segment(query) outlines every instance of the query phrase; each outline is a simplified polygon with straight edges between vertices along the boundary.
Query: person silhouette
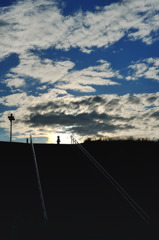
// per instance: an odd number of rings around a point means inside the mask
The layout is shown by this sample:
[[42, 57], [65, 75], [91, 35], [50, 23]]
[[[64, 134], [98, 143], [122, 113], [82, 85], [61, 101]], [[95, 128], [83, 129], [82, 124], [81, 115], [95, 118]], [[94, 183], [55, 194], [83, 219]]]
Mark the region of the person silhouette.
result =
[[57, 144], [60, 144], [61, 140], [60, 142], [60, 136], [57, 136]]

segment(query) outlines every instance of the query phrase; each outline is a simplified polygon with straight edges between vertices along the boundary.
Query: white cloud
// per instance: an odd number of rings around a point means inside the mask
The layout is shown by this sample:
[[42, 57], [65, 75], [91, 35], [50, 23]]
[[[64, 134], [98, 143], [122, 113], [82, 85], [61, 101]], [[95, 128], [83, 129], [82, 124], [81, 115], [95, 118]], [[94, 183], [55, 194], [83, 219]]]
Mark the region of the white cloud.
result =
[[[132, 9], [135, 9], [136, 13], [138, 16], [142, 14], [141, 22], [140, 22], [134, 26], [133, 27], [136, 31], [128, 35], [132, 40], [136, 40], [140, 39], [147, 44], [151, 44], [156, 40], [158, 39], [159, 23], [159, 17], [158, 13], [159, 9], [159, 2], [156, 0], [151, 1], [147, 0], [144, 0], [140, 1], [135, 1], [131, 3], [132, 7]], [[153, 36], [152, 33], [156, 33], [157, 36]]]
[[115, 85], [119, 84], [111, 79], [113, 78], [118, 79], [122, 78], [118, 71], [113, 70], [108, 62], [103, 60], [99, 60], [96, 66], [92, 66], [78, 71], [73, 69], [76, 65], [74, 63], [68, 60], [64, 61], [54, 61], [47, 59], [42, 60], [37, 56], [30, 54], [25, 55], [25, 57], [20, 56], [20, 61], [19, 65], [15, 67], [10, 69], [10, 72], [6, 76], [6, 83], [8, 87], [20, 87], [25, 85], [25, 79], [31, 78], [33, 82], [38, 79], [39, 84], [54, 84], [54, 87], [61, 89], [78, 91], [83, 92], [95, 92], [96, 90], [91, 85]]
[[129, 69], [131, 69], [131, 74], [125, 79], [130, 80], [136, 80], [143, 77], [143, 78], [152, 79], [159, 81], [159, 58], [149, 58], [142, 60], [132, 64], [132, 65], [129, 66]]
[[[101, 48], [102, 47], [107, 47], [116, 42], [126, 35], [127, 35], [130, 40], [136, 40], [140, 39], [147, 44], [150, 44], [157, 39], [153, 38], [151, 34], [153, 32], [157, 33], [159, 29], [158, 19], [158, 15], [155, 15], [157, 10], [159, 10], [159, 2], [156, 0], [147, 0], [145, 1], [132, 0], [124, 2], [114, 3], [104, 7], [98, 9], [96, 13], [88, 12], [84, 14], [83, 12], [79, 12], [78, 15], [74, 16], [74, 22], [75, 28], [71, 29], [71, 33], [67, 34], [63, 41], [59, 41], [61, 42], [55, 47], [60, 48], [68, 49], [70, 47], [79, 47], [84, 52], [90, 53], [93, 47]], [[78, 27], [76, 27], [76, 22], [78, 22]], [[132, 29], [136, 31], [131, 32]]]
[[103, 60], [100, 60], [98, 65], [89, 67], [78, 71], [74, 71], [70, 72], [61, 79], [55, 86], [59, 88], [70, 89], [83, 92], [95, 92], [95, 89], [90, 86], [91, 85], [114, 85], [118, 85], [118, 83], [111, 80], [110, 79], [110, 78], [114, 78], [118, 79], [122, 78], [118, 71], [115, 71], [113, 70], [108, 62]]
[[28, 49], [34, 49], [35, 47], [39, 48], [46, 49], [55, 43], [56, 43], [63, 33], [63, 30], [58, 27], [62, 26], [63, 18], [59, 10], [53, 1], [43, 0], [37, 0], [33, 1], [27, 0], [25, 1], [19, 1], [15, 4], [10, 7], [7, 7], [1, 10], [1, 18], [7, 23], [6, 27], [3, 27], [3, 31], [1, 31], [0, 39], [1, 39], [0, 51], [2, 52], [1, 57], [6, 56], [11, 53], [15, 52], [19, 54], [23, 54], [27, 52]]
[[[53, 83], [57, 81], [61, 78], [66, 74], [68, 73], [68, 71], [74, 67], [74, 63], [70, 61], [57, 61], [53, 62], [52, 60], [46, 59], [43, 60], [36, 56], [30, 53], [31, 54], [27, 54], [24, 56], [20, 56], [20, 63], [17, 67], [13, 68], [10, 69], [10, 73], [5, 76], [7, 77], [16, 78], [20, 77], [24, 79], [30, 77], [34, 79], [36, 79], [40, 81], [40, 83]], [[7, 80], [8, 84], [9, 80]]]
[[13, 94], [5, 96], [0, 98], [0, 103], [6, 106], [16, 106], [18, 107], [23, 105], [26, 98], [26, 93], [15, 93], [17, 94]]
[[[43, 0], [27, 1], [18, 1], [14, 5], [7, 7], [1, 9], [1, 23], [0, 27], [2, 30], [0, 33], [0, 58], [2, 59], [12, 53], [17, 53], [19, 56], [20, 64], [16, 67], [12, 68], [6, 77], [6, 85], [12, 89], [24, 86], [26, 83], [25, 78], [30, 77], [37, 80], [41, 83], [56, 83], [56, 87], [67, 90], [68, 89], [84, 92], [95, 92], [93, 85], [111, 85], [118, 84], [111, 78], [122, 78], [118, 72], [111, 69], [109, 63], [100, 62], [101, 65], [89, 67], [80, 71], [73, 71], [74, 63], [68, 60], [62, 61], [53, 61], [46, 59], [43, 60], [29, 51], [32, 49], [47, 49], [51, 47], [64, 50], [77, 47], [86, 53], [90, 53], [94, 47], [100, 48], [107, 47], [120, 39], [126, 34], [132, 40], [140, 39], [145, 42], [149, 39], [152, 43], [155, 40], [151, 34], [152, 31], [157, 34], [159, 28], [158, 23], [158, 15], [156, 13], [159, 8], [159, 2], [156, 0], [144, 0], [140, 1], [136, 0], [116, 3], [100, 8], [93, 12], [76, 12], [71, 16], [63, 16], [59, 6], [56, 1]], [[136, 75], [127, 77], [127, 80], [134, 79], [144, 75], [147, 78], [151, 76], [158, 81], [158, 66], [154, 65], [149, 71], [146, 71], [147, 63], [143, 62], [136, 65]], [[136, 32], [131, 32], [132, 28]]]
[[25, 85], [25, 83], [24, 79], [17, 78], [13, 79], [12, 78], [8, 79], [5, 81], [8, 87], [12, 88], [13, 87], [14, 87], [16, 88], [21, 87]]
[[[25, 1], [19, 1], [15, 4], [1, 9], [1, 16], [0, 21], [3, 22], [3, 27], [1, 23], [2, 30], [0, 34], [1, 43], [0, 45], [1, 59], [10, 54], [15, 52], [22, 55], [31, 49], [48, 49], [50, 46], [59, 49], [67, 50], [72, 47], [74, 48], [79, 47], [83, 52], [88, 53], [92, 52], [92, 47], [98, 47], [96, 48], [107, 47], [116, 42], [126, 35], [132, 40], [140, 39], [145, 43], [150, 44], [158, 37], [159, 25], [159, 16], [157, 12], [159, 9], [159, 4], [158, 0], [131, 0], [113, 4], [100, 8], [94, 12], [85, 12], [80, 11], [71, 16], [63, 16], [59, 6], [55, 1], [43, 0], [34, 0], [36, 1], [27, 0]], [[151, 34], [152, 32], [156, 33], [155, 37]], [[131, 32], [132, 28], [136, 31]]]
[[44, 103], [44, 102], [49, 100], [50, 98], [50, 101], [55, 99], [58, 95], [65, 95], [70, 96], [65, 90], [57, 89], [50, 89], [45, 93], [41, 94], [37, 97], [38, 96], [26, 95], [28, 94], [24, 92], [22, 93], [15, 93], [5, 96], [4, 96], [0, 98], [0, 102], [2, 105], [12, 107], [10, 106], [17, 107], [22, 107], [30, 105], [30, 104], [34, 106], [36, 104], [40, 103]]

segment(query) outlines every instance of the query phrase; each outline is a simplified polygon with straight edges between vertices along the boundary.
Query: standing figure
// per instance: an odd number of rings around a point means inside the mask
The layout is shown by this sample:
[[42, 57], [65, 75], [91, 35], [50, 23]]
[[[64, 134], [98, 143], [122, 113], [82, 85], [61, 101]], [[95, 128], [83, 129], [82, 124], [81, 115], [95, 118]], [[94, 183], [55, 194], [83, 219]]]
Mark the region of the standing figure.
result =
[[60, 144], [61, 140], [60, 142], [60, 136], [57, 136], [57, 144]]

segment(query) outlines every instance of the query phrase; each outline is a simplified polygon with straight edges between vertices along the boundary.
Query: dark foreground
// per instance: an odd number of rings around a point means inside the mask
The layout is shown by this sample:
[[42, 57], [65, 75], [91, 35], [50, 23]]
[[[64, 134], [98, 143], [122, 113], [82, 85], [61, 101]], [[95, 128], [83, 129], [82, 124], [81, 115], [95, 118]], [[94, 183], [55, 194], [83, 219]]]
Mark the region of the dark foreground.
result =
[[85, 147], [103, 166], [133, 198], [145, 211], [151, 217], [151, 223], [147, 224], [143, 221], [129, 204], [103, 176], [85, 156], [79, 150], [76, 145], [57, 145], [35, 144], [35, 149], [46, 207], [48, 218], [48, 222], [44, 222], [33, 157], [30, 144], [14, 143], [6, 143], [0, 142], [0, 149], [1, 152], [0, 165], [0, 239], [5, 240], [15, 239], [20, 240], [31, 239], [38, 240], [43, 239], [48, 240], [52, 239], [59, 240], [67, 239], [72, 240], [135, 240], [159, 240], [159, 157], [158, 155], [159, 143], [154, 143], [148, 142], [142, 143], [124, 142], [112, 142], [84, 144]]

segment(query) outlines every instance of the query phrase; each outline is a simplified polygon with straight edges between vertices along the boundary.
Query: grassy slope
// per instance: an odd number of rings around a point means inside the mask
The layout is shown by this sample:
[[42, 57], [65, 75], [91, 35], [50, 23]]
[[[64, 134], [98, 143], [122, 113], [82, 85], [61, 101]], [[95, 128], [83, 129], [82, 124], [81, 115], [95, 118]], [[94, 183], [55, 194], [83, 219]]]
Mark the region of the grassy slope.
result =
[[87, 144], [84, 144], [84, 146], [109, 172], [124, 188], [128, 190], [133, 197], [147, 210], [153, 221], [158, 221], [159, 211], [158, 205], [159, 197], [158, 185], [159, 183], [159, 177], [158, 173], [159, 167], [159, 158], [158, 154], [159, 144], [158, 142], [141, 141], [111, 141], [109, 142], [99, 142]]
[[66, 238], [71, 239], [86, 239], [95, 240], [106, 239], [113, 240], [119, 238], [124, 240], [158, 239], [156, 228], [158, 220], [159, 209], [158, 204], [159, 197], [158, 188], [159, 179], [158, 174], [158, 169], [159, 165], [157, 157], [158, 145], [153, 143], [113, 142], [108, 142], [104, 143], [98, 143], [84, 144], [85, 147], [112, 175], [130, 194], [144, 209], [150, 216], [152, 220], [151, 226], [146, 226], [129, 205], [102, 175], [76, 147], [71, 145], [54, 145], [36, 144], [35, 148], [46, 206], [49, 220], [45, 230], [42, 221], [42, 214], [33, 160], [30, 145], [14, 143], [0, 143], [1, 155], [1, 220], [3, 228], [1, 232], [2, 239], [62, 239]]

